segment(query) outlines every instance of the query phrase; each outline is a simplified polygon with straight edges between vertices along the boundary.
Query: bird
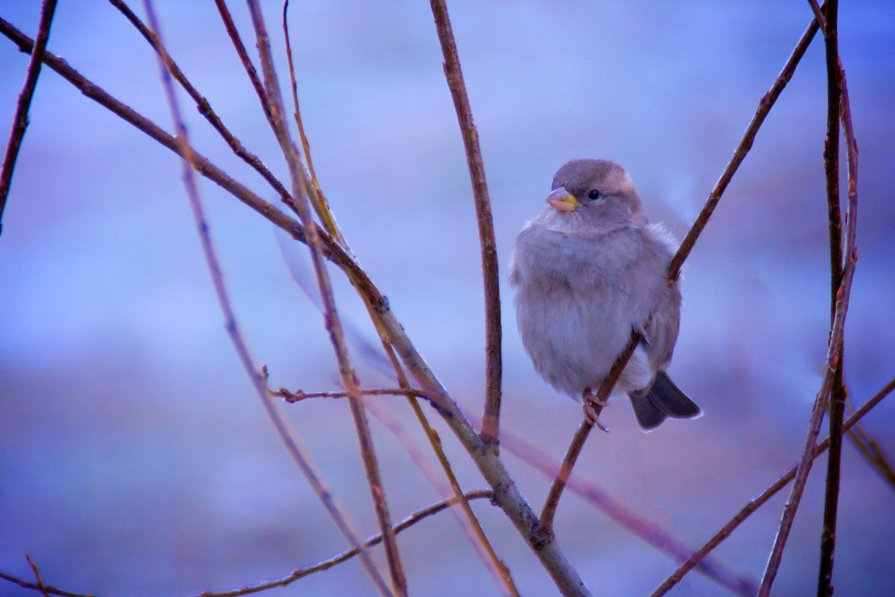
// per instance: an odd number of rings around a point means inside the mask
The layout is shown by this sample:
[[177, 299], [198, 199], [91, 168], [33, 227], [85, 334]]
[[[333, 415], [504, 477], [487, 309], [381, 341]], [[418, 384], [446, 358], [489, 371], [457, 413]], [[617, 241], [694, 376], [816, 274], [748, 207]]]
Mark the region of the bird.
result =
[[660, 223], [650, 223], [629, 173], [620, 164], [604, 159], [574, 159], [562, 165], [555, 174], [545, 208], [524, 226], [516, 238], [510, 269], [517, 323], [523, 344], [538, 374], [558, 391], [583, 401], [585, 414], [604, 431], [597, 415], [604, 405], [594, 395], [635, 332], [642, 336], [613, 391], [628, 394], [638, 423], [645, 432], [655, 429], [668, 417], [684, 419], [699, 417], [703, 411], [668, 377], [667, 370], [679, 332], [681, 295], [677, 280], [669, 286], [666, 273], [677, 243]]

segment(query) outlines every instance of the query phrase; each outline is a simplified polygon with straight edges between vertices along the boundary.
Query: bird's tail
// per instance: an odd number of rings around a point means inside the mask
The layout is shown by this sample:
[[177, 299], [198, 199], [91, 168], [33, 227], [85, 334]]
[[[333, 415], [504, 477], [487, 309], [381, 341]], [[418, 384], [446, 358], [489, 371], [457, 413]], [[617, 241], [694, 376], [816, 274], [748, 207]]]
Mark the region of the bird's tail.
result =
[[628, 393], [638, 422], [644, 430], [649, 431], [659, 426], [667, 417], [678, 418], [694, 418], [700, 416], [702, 412], [698, 405], [694, 402], [681, 390], [677, 387], [664, 371], [659, 371], [650, 387], [636, 392]]

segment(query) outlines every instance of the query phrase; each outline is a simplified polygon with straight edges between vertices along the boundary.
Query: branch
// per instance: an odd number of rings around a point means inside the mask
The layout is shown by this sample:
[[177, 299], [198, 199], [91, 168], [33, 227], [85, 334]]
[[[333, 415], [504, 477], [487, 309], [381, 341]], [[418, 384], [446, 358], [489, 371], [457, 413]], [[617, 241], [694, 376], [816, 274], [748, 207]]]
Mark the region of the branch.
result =
[[444, 59], [444, 71], [454, 104], [463, 138], [469, 172], [472, 184], [480, 239], [484, 289], [486, 324], [486, 381], [482, 436], [486, 444], [497, 446], [499, 442], [499, 422], [501, 399], [502, 358], [501, 353], [501, 325], [499, 283], [499, 273], [490, 200], [477, 132], [473, 118], [445, 0], [430, 0], [431, 6]]
[[[178, 135], [179, 151], [183, 157], [182, 165], [183, 177], [195, 223], [202, 245], [203, 251], [218, 299], [226, 321], [226, 328], [244, 368], [249, 376], [257, 393], [280, 436], [296, 463], [305, 475], [330, 513], [343, 535], [355, 546], [359, 543], [356, 534], [326, 489], [307, 457], [301, 452], [267, 394], [266, 378], [258, 373], [247, 344], [240, 331], [213, 243], [193, 170], [196, 166], [196, 160], [189, 145], [188, 134], [179, 107], [171, 79], [171, 62], [158, 34], [156, 38], [162, 79], [168, 102]], [[362, 561], [374, 582], [387, 594], [387, 589], [378, 574], [368, 554], [362, 553]], [[158, 32], [160, 28], [153, 10], [151, 0], [143, 0], [152, 28]]]
[[271, 123], [289, 167], [295, 207], [307, 234], [309, 251], [325, 312], [324, 324], [329, 334], [337, 362], [342, 384], [349, 397], [349, 403], [358, 438], [362, 458], [378, 522], [384, 537], [384, 545], [392, 583], [392, 590], [399, 595], [407, 595], [407, 586], [391, 524], [390, 517], [367, 419], [360, 397], [357, 376], [350, 361], [339, 316], [336, 307], [330, 279], [322, 255], [322, 245], [317, 226], [310, 214], [308, 181], [296, 150], [292, 142], [284, 115], [284, 107], [274, 66], [266, 27], [258, 0], [247, 0], [255, 33], [272, 118]]
[[[588, 501], [620, 526], [678, 562], [683, 562], [689, 558], [693, 550], [670, 534], [660, 526], [646, 519], [617, 499], [607, 493], [595, 482], [576, 476], [568, 480], [568, 489]], [[553, 458], [529, 441], [505, 429], [502, 440], [502, 447], [551, 479], [557, 475], [559, 468]], [[721, 564], [704, 558], [697, 565], [697, 569], [708, 577], [736, 593], [750, 596], [755, 594], [756, 586], [752, 580], [729, 571]]]
[[[695, 553], [652, 593], [652, 597], [658, 597], [665, 594], [672, 588], [691, 570], [755, 511], [782, 489], [796, 476], [798, 466], [794, 466], [759, 496], [751, 501], [745, 506], [720, 530], [704, 545]], [[895, 377], [890, 382], [853, 414], [843, 425], [843, 431], [850, 429], [885, 398], [895, 390]], [[818, 458], [829, 446], [829, 439], [825, 439], [812, 450], [812, 458]]]
[[[0, 571], [0, 580], [4, 580], [28, 590], [40, 591], [45, 594], [57, 595], [63, 597], [96, 597], [92, 594], [87, 594], [75, 593], [44, 584], [40, 580], [40, 584], [36, 584], [12, 575]], [[31, 564], [30, 556], [28, 556], [29, 564]]]
[[6, 149], [0, 173], [0, 234], [2, 234], [2, 218], [10, 189], [13, 173], [19, 152], [28, 124], [28, 114], [43, 61], [43, 57], [49, 36], [56, 5], [56, 0], [44, 0], [41, 9], [35, 48], [27, 68], [25, 81], [19, 96], [8, 143]]
[[760, 100], [758, 107], [741, 140], [721, 176], [712, 190], [706, 203], [669, 265], [668, 272], [668, 284], [672, 284], [678, 280], [682, 265], [689, 255], [697, 239], [705, 227], [733, 176], [750, 150], [757, 134], [768, 114], [785, 87], [791, 79], [800, 61], [818, 30], [817, 22], [812, 20], [769, 90]]
[[[168, 53], [171, 75], [193, 99], [199, 112], [221, 136], [234, 153], [259, 173], [281, 197], [285, 203], [291, 204], [291, 198], [288, 191], [255, 154], [247, 150], [225, 125], [206, 99], [193, 85]], [[109, 0], [110, 4], [120, 11], [157, 53], [161, 53], [159, 41], [155, 32], [147, 27], [131, 9], [121, 0]]]
[[[296, 570], [286, 577], [240, 588], [221, 592], [205, 592], [196, 597], [238, 597], [274, 588], [286, 586], [297, 580], [313, 573], [328, 569], [357, 555], [359, 551], [356, 547], [310, 567]], [[437, 513], [457, 503], [459, 499], [455, 496], [436, 503], [412, 514], [393, 527], [393, 533], [396, 535], [420, 521]], [[493, 493], [484, 489], [463, 494], [466, 500], [493, 498]], [[366, 540], [362, 547], [368, 549], [382, 542], [383, 534], [378, 534]]]
[[[493, 490], [495, 499], [562, 591], [567, 594], [589, 594], [580, 577], [557, 544], [542, 533], [536, 516], [499, 458], [490, 451], [410, 340], [399, 321], [391, 310], [387, 299], [353, 258], [327, 234], [318, 230], [325, 248], [325, 255], [346, 273], [373, 313], [377, 328], [400, 358], [450, 427]], [[156, 125], [88, 80], [58, 57], [46, 53], [44, 62], [89, 97], [176, 153], [180, 151], [175, 139]], [[192, 151], [198, 171], [301, 242], [307, 242], [305, 231], [301, 225], [233, 179], [198, 153]], [[17, 44], [22, 51], [31, 52], [32, 41], [6, 21], [0, 17], [0, 32]]]
[[[846, 108], [842, 103], [844, 74], [840, 61], [838, 47], [838, 0], [831, 0], [826, 4], [825, 41], [828, 97], [827, 134], [824, 155], [827, 190], [831, 276], [831, 320], [835, 317], [836, 296], [842, 286], [843, 266], [842, 237], [842, 223], [839, 192], [840, 174], [839, 162], [840, 156], [840, 119]], [[843, 343], [840, 344], [828, 408], [830, 413], [829, 424], [830, 445], [828, 458], [824, 508], [824, 520], [821, 535], [821, 550], [818, 575], [818, 596], [832, 596], [833, 588], [832, 581], [841, 472], [842, 428], [845, 408], [844, 365], [843, 361], [844, 351]], [[855, 154], [853, 170], [851, 156], [849, 160], [849, 189], [850, 203], [853, 194], [856, 206], [857, 158]], [[849, 214], [853, 220], [856, 215], [850, 207]]]
[[[288, 403], [293, 403], [312, 398], [345, 398], [349, 397], [348, 393], [344, 391], [335, 391], [305, 392], [299, 389], [294, 392], [290, 392], [284, 388], [270, 391], [270, 395], [283, 398]], [[375, 388], [373, 389], [359, 389], [358, 394], [362, 396], [382, 396], [386, 395], [403, 396], [422, 396], [422, 392], [418, 390], [397, 388]]]

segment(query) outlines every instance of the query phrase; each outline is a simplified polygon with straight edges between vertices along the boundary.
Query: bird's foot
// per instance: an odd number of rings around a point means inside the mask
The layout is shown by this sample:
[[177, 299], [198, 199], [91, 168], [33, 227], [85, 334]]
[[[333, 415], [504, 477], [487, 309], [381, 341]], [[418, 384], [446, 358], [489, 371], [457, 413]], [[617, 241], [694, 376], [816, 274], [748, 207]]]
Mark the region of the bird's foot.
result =
[[587, 390], [583, 395], [583, 407], [584, 415], [588, 421], [603, 431], [608, 433], [609, 429], [600, 421], [599, 416], [602, 410], [606, 405], [608, 401], [604, 399], [600, 399]]

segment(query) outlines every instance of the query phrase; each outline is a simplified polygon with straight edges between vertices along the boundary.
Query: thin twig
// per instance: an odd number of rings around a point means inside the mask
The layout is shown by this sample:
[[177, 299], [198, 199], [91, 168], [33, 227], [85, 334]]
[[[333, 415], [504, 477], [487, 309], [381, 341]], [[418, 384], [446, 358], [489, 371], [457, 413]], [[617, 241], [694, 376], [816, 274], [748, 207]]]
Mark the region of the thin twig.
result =
[[[857, 424], [846, 433], [851, 440], [853, 444], [888, 485], [895, 490], [895, 470], [889, 458], [879, 443], [869, 432], [863, 425]], [[849, 413], [853, 412], [850, 396], [846, 394], [847, 408]]]
[[[373, 311], [377, 326], [449, 426], [494, 492], [494, 498], [563, 593], [571, 595], [588, 595], [588, 591], [574, 567], [554, 540], [546, 541], [538, 523], [538, 518], [518, 488], [501, 460], [484, 445], [479, 435], [418, 351], [390, 307], [387, 299], [351, 255], [323, 231], [319, 230], [325, 249], [325, 255], [345, 272]], [[180, 148], [174, 137], [84, 77], [60, 58], [47, 52], [43, 61], [87, 96], [176, 153], [180, 153]], [[300, 224], [233, 179], [194, 150], [193, 154], [199, 172], [223, 188], [300, 242], [307, 242], [305, 230]], [[15, 43], [22, 52], [30, 53], [33, 41], [0, 17], [0, 32]]]
[[349, 403], [358, 438], [362, 458], [378, 522], [384, 538], [384, 544], [393, 590], [397, 595], [407, 595], [407, 586], [391, 524], [390, 516], [369, 427], [359, 393], [358, 379], [350, 360], [328, 273], [322, 254], [322, 246], [316, 223], [312, 219], [309, 207], [309, 185], [302, 165], [290, 135], [284, 114], [284, 106], [274, 66], [266, 27], [258, 0], [247, 0], [255, 33], [274, 130], [289, 168], [295, 206], [308, 238], [307, 244], [325, 311], [325, 323], [336, 358], [343, 387], [348, 394]]
[[[170, 74], [171, 60], [161, 40], [160, 27], [153, 10], [151, 0], [144, 0], [144, 4], [152, 29], [157, 32], [157, 45], [160, 67], [166, 95], [175, 125], [180, 152], [183, 157], [182, 164], [183, 178], [197, 230], [215, 290], [225, 318], [227, 330], [245, 369], [286, 447], [327, 508], [343, 535], [355, 546], [360, 543], [348, 520], [337, 506], [308, 458], [302, 453], [268, 395], [266, 381], [256, 368], [249, 349], [239, 328], [204, 212], [197, 182], [193, 173], [196, 161], [189, 144], [189, 137], [179, 107]], [[362, 562], [376, 585], [387, 595], [388, 591], [367, 553], [362, 553]]]
[[31, 557], [29, 553], [26, 553], [26, 559], [34, 574], [37, 588], [45, 597], [49, 597], [49, 592], [44, 584], [38, 567]]
[[[357, 555], [359, 550], [354, 548], [312, 566], [296, 570], [289, 575], [278, 579], [227, 591], [217, 592], [205, 592], [195, 597], [238, 597], [274, 588], [286, 586], [299, 579], [314, 573], [328, 569]], [[431, 505], [408, 516], [393, 527], [393, 533], [397, 534], [426, 518], [431, 516], [451, 506], [457, 502], [458, 498], [454, 496]], [[470, 500], [492, 498], [492, 492], [487, 490], [476, 490], [464, 494], [465, 499]], [[363, 545], [363, 549], [368, 549], [382, 542], [383, 534], [378, 534], [369, 538]]]
[[[234, 153], [259, 173], [281, 197], [287, 205], [291, 205], [291, 198], [289, 192], [261, 161], [257, 156], [245, 148], [237, 137], [235, 137], [222, 121], [209, 102], [195, 87], [178, 66], [169, 53], [171, 75], [193, 99], [199, 112], [221, 136]], [[123, 0], [108, 0], [115, 8], [119, 10], [156, 52], [160, 52], [158, 39], [154, 31], [147, 27], [131, 9], [127, 6]]]
[[[827, 192], [831, 273], [831, 326], [835, 317], [836, 297], [842, 286], [843, 265], [842, 234], [842, 223], [839, 186], [840, 182], [840, 119], [843, 112], [842, 95], [843, 71], [838, 54], [838, 0], [829, 0], [826, 5], [825, 50], [826, 57], [828, 102], [827, 129], [824, 156]], [[830, 446], [828, 456], [817, 592], [818, 597], [831, 597], [833, 592], [832, 581], [835, 547], [841, 471], [842, 429], [845, 407], [844, 366], [844, 339], [840, 342], [828, 405]], [[856, 189], [857, 171], [849, 168], [849, 180], [856, 183], [848, 186]]]
[[[293, 403], [312, 398], [346, 398], [350, 396], [346, 391], [335, 391], [305, 392], [299, 389], [293, 392], [280, 387], [279, 389], [270, 391], [271, 396], [281, 397], [288, 403]], [[385, 396], [389, 395], [398, 396], [423, 396], [422, 392], [414, 389], [388, 388], [374, 388], [372, 389], [359, 389], [358, 394], [362, 396]]]
[[826, 20], [824, 16], [821, 8], [818, 4], [816, 0], [808, 0], [809, 3], [815, 15], [815, 20], [819, 26], [822, 33], [826, 36]]
[[40, 585], [0, 571], [0, 580], [4, 580], [11, 583], [26, 589], [37, 591], [41, 591], [45, 594], [57, 595], [63, 597], [96, 597], [92, 594], [83, 594], [68, 591], [51, 586], [42, 584]]
[[270, 105], [264, 86], [250, 58], [237, 29], [227, 6], [225, 0], [215, 0], [215, 4], [218, 9], [221, 19], [248, 76], [254, 90], [259, 98], [265, 116], [269, 123], [273, 126], [273, 117], [271, 112]]
[[[658, 597], [665, 594], [672, 588], [691, 570], [736, 529], [744, 521], [784, 487], [796, 476], [797, 466], [794, 466], [767, 489], [758, 497], [751, 500], [723, 527], [698, 550], [652, 593], [652, 597]], [[895, 377], [891, 381], [847, 419], [843, 426], [846, 431], [850, 429], [895, 389]], [[812, 453], [812, 458], [816, 458], [824, 452], [829, 446], [829, 439], [826, 439], [815, 447]]]
[[501, 351], [501, 321], [498, 262], [491, 206], [477, 130], [475, 126], [445, 0], [430, 0], [431, 6], [444, 59], [444, 72], [450, 90], [462, 135], [473, 192], [480, 240], [484, 290], [486, 329], [486, 379], [482, 437], [487, 445], [493, 445], [496, 449], [499, 443], [499, 422], [501, 399], [502, 360]]
[[0, 234], [2, 234], [2, 221], [4, 211], [11, 185], [13, 173], [19, 152], [28, 124], [28, 114], [43, 62], [43, 57], [49, 36], [56, 5], [56, 0], [44, 0], [41, 7], [40, 17], [36, 39], [36, 44], [27, 68], [25, 80], [19, 96], [14, 116], [9, 139], [0, 171]]
[[733, 176], [750, 150], [757, 134], [768, 114], [785, 87], [791, 79], [800, 61], [818, 30], [817, 22], [812, 20], [769, 90], [761, 99], [755, 114], [746, 129], [741, 140], [719, 179], [710, 193], [707, 201], [669, 265], [668, 272], [668, 284], [672, 284], [678, 280], [682, 265], [689, 255], [697, 239], [705, 227]]
[[[568, 489], [583, 498], [625, 529], [678, 562], [684, 562], [694, 551], [656, 523], [646, 519], [623, 502], [613, 497], [595, 482], [579, 475], [568, 479]], [[553, 458], [531, 442], [509, 430], [505, 429], [502, 435], [502, 447], [552, 480], [558, 475], [560, 467]], [[697, 570], [735, 593], [745, 595], [755, 595], [757, 584], [747, 577], [739, 575], [729, 570], [722, 563], [706, 559], [697, 563]]]
[[[349, 272], [349, 278], [358, 290], [398, 380], [400, 390], [405, 396], [438, 459], [461, 508], [466, 516], [466, 520], [460, 519], [461, 526], [488, 570], [498, 582], [506, 595], [518, 595], [518, 591], [508, 568], [497, 554], [466, 499], [444, 451], [437, 433], [431, 425], [419, 404], [418, 397], [426, 398], [417, 390], [413, 390], [377, 316], [377, 310]], [[288, 13], [289, 1], [285, 0], [283, 7], [283, 31], [290, 74], [295, 119], [310, 174], [312, 203], [325, 228], [340, 245], [350, 254], [351, 250], [340, 230], [322, 190], [314, 168], [309, 142], [305, 132], [299, 104], [296, 78], [288, 26]], [[435, 478], [428, 474], [428, 469], [424, 469], [431, 483], [435, 484]]]

